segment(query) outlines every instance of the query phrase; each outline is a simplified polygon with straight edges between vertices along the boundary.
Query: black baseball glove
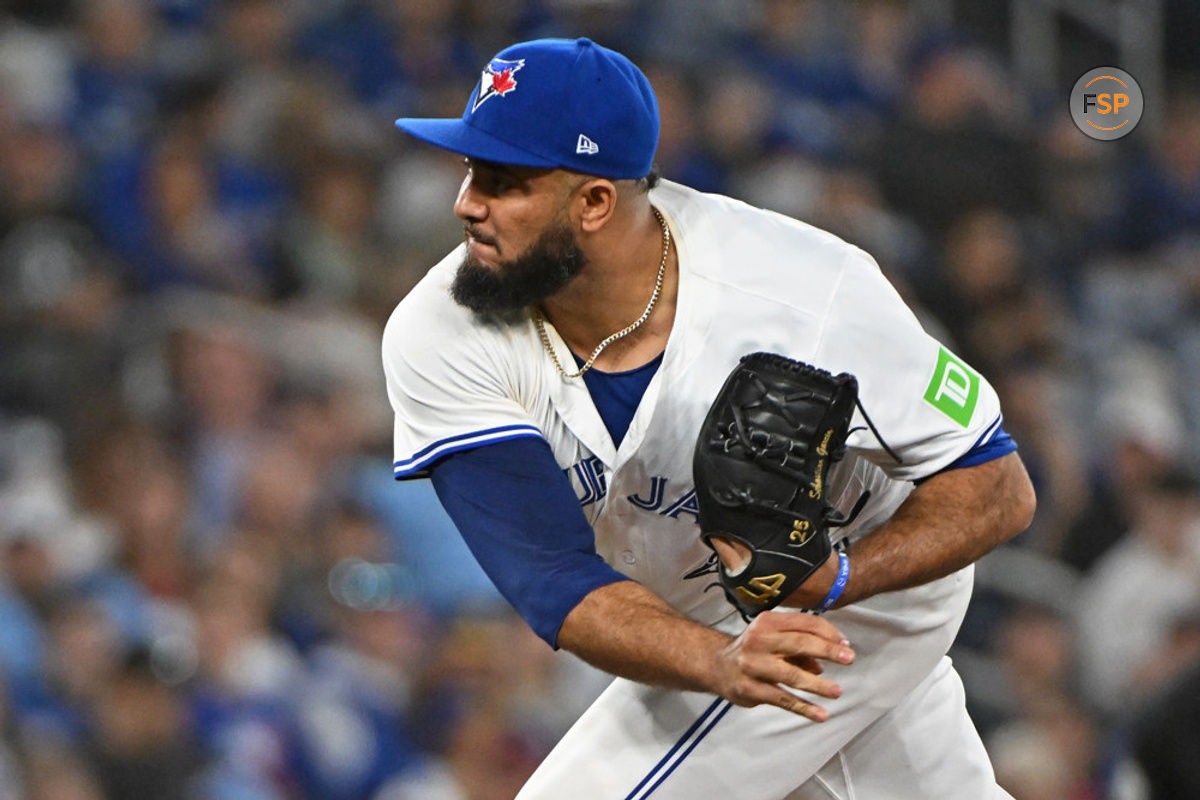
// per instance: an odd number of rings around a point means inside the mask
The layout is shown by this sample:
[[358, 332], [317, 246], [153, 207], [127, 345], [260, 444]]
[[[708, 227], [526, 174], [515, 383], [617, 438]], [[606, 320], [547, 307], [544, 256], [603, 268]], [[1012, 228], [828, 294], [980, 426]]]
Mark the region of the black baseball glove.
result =
[[[693, 470], [702, 539], [711, 547], [713, 536], [739, 542], [751, 552], [747, 561], [734, 573], [718, 562], [719, 580], [728, 598], [747, 619], [782, 602], [830, 557], [832, 546], [826, 528], [845, 524], [854, 517], [842, 518], [826, 499], [826, 479], [832, 465], [843, 457], [858, 390], [856, 378], [846, 372], [838, 375], [772, 353], [755, 353], [743, 357], [723, 385], [703, 423], [694, 454]], [[855, 513], [863, 506], [864, 496], [856, 506]]]

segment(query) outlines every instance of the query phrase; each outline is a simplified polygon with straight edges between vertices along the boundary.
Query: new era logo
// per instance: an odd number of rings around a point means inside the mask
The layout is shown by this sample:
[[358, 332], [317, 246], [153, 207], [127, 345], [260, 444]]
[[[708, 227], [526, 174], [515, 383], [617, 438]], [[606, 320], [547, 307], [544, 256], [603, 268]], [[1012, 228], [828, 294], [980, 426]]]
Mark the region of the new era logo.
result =
[[580, 134], [577, 143], [576, 154], [582, 154], [593, 155], [599, 152], [599, 146], [584, 134]]

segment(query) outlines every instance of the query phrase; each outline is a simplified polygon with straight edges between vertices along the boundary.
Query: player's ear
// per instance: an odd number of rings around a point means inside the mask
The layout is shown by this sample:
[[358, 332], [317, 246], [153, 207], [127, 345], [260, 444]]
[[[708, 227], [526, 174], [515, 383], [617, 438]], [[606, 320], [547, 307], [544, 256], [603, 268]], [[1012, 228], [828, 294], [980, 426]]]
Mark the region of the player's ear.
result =
[[572, 196], [572, 206], [581, 229], [586, 233], [595, 233], [605, 226], [614, 214], [617, 204], [617, 189], [613, 182], [604, 178], [588, 178], [577, 187]]

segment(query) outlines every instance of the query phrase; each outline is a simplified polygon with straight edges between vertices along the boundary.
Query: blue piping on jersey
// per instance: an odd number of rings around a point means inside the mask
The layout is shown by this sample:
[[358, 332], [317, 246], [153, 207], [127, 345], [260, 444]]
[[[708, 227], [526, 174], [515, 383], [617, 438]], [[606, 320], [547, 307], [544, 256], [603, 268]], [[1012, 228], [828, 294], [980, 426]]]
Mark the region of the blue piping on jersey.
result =
[[952, 470], [974, 466], [999, 458], [1018, 449], [1017, 444], [1003, 428], [1003, 418], [1001, 414], [992, 424], [988, 426], [968, 451], [943, 468], [927, 476], [913, 480], [914, 484], [919, 485], [935, 476]]
[[410, 477], [439, 459], [452, 453], [486, 444], [527, 437], [542, 438], [542, 433], [536, 426], [524, 424], [502, 426], [456, 435], [439, 440], [421, 449], [410, 458], [394, 462], [394, 474], [396, 478]]
[[1003, 421], [1003, 417], [1001, 413], [991, 425], [989, 425], [972, 446], [969, 450], [974, 450], [990, 440], [997, 432], [1001, 428]]
[[[652, 794], [693, 750], [731, 708], [733, 703], [718, 697], [688, 729], [662, 759], [653, 767], [636, 787], [626, 796], [625, 800], [643, 800]], [[700, 729], [717, 708], [724, 706], [701, 731]], [[676, 759], [675, 756], [686, 743], [687, 747]], [[665, 772], [657, 774], [667, 765]], [[653, 779], [653, 784], [646, 786]], [[643, 787], [647, 788], [642, 792]]]

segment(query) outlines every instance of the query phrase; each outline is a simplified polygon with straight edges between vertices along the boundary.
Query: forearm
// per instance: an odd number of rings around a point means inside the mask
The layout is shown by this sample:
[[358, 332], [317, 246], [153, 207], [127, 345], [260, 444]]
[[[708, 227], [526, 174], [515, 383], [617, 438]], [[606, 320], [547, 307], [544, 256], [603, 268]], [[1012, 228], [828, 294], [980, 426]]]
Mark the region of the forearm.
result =
[[917, 487], [887, 523], [849, 548], [852, 570], [841, 606], [884, 592], [910, 588], [941, 578], [972, 563], [1029, 526], [1035, 506], [1034, 492], [1022, 462], [1015, 452], [974, 467], [943, 472]]
[[616, 675], [640, 682], [680, 690], [720, 692], [716, 682], [716, 655], [732, 641], [732, 637], [687, 619], [642, 585], [632, 581], [621, 581], [600, 588], [588, 594], [565, 618], [558, 636], [559, 646], [579, 656], [594, 666]]
[[819, 676], [824, 671], [818, 659], [850, 664], [855, 655], [840, 632], [826, 620], [810, 614], [763, 612], [734, 638], [685, 618], [637, 582], [623, 581], [594, 589], [568, 614], [559, 632], [557, 644], [599, 668], [624, 678], [672, 689], [711, 692], [742, 706], [771, 704], [820, 722], [828, 717], [825, 709], [796, 694], [795, 690], [823, 697], [838, 697], [842, 691], [835, 682]]
[[[886, 523], [852, 545], [848, 551], [851, 565], [850, 577], [837, 606], [842, 607], [881, 593], [911, 588], [941, 578], [967, 566], [1029, 526], [1036, 503], [1032, 487], [1018, 454], [1012, 453], [980, 465], [941, 473], [918, 486]], [[812, 608], [825, 596], [836, 572], [836, 559], [830, 559], [815, 576], [790, 597], [787, 604]]]

